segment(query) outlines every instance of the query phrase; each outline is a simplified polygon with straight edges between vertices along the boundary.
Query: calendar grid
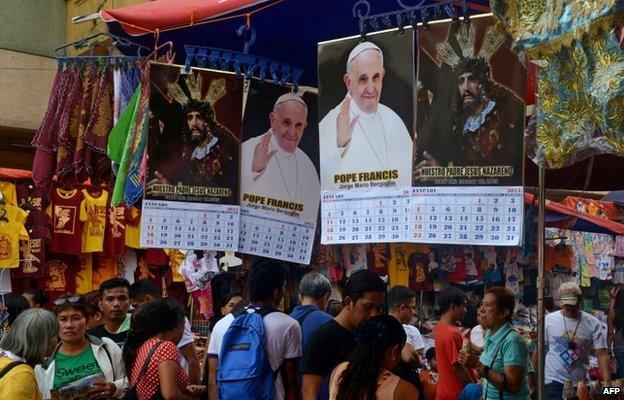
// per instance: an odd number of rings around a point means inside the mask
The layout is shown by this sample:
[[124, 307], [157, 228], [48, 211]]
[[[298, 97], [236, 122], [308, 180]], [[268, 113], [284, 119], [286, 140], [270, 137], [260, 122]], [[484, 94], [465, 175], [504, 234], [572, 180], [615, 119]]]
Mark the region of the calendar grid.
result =
[[305, 222], [293, 217], [278, 215], [272, 216], [264, 212], [243, 206], [240, 212], [240, 228], [239, 251], [243, 253], [251, 254], [304, 264], [310, 264], [316, 226], [315, 222]]
[[452, 244], [470, 244], [512, 246], [520, 244], [522, 239], [523, 205], [523, 187], [416, 187], [407, 189], [386, 189], [359, 191], [327, 191], [322, 194], [322, 244], [388, 242], [406, 242]]
[[161, 248], [215, 250], [237, 250], [239, 238], [239, 206], [148, 200], [144, 200], [142, 209], [141, 226], [141, 247], [150, 248]]

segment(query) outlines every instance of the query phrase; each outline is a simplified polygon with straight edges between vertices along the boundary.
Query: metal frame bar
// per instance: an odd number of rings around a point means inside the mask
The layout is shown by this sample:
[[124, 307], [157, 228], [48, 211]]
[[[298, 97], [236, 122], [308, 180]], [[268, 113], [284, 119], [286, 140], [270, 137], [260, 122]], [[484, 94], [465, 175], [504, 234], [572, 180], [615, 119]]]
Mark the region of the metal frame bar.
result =
[[[352, 11], [353, 17], [359, 19], [359, 28], [363, 39], [369, 28], [375, 31], [386, 29], [397, 28], [402, 32], [405, 25], [410, 25], [415, 29], [418, 23], [422, 23], [423, 29], [427, 29], [429, 21], [449, 18], [455, 20], [459, 20], [460, 14], [466, 22], [469, 18], [468, 5], [468, 0], [442, 0], [432, 4], [425, 4], [427, 0], [421, 0], [415, 5], [409, 6], [404, 3], [405, 0], [396, 0], [399, 7], [399, 9], [389, 12], [374, 14], [370, 14], [371, 10], [370, 0], [359, 0], [354, 5]], [[462, 12], [457, 12], [459, 7]]]

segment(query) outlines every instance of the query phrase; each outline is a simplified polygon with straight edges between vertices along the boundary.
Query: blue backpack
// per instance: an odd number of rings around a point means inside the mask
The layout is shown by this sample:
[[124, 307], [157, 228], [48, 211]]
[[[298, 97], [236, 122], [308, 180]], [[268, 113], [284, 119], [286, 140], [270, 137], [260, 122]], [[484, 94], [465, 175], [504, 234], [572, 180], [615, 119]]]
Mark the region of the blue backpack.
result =
[[274, 372], [271, 367], [265, 347], [265, 340], [263, 319], [266, 315], [279, 310], [268, 308], [262, 308], [251, 313], [243, 309], [240, 315], [235, 315], [235, 319], [224, 335], [218, 362], [217, 375], [218, 399], [223, 400], [239, 400], [243, 399], [256, 400], [271, 400], [274, 396], [275, 381], [279, 370]]

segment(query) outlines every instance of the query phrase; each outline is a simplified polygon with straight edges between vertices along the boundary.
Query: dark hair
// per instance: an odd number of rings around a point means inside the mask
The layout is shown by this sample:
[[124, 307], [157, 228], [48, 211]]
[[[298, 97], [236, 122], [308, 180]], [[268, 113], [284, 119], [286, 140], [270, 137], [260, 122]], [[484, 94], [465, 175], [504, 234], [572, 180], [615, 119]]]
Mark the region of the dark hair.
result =
[[223, 306], [227, 305], [234, 297], [239, 297], [243, 298], [242, 294], [236, 291], [232, 291], [227, 293], [226, 294], [223, 298]]
[[268, 300], [275, 290], [282, 290], [286, 279], [286, 269], [281, 263], [264, 258], [257, 258], [248, 271], [247, 279], [249, 294], [249, 300], [252, 302]]
[[138, 354], [138, 349], [148, 340], [158, 334], [175, 329], [184, 319], [185, 315], [184, 308], [176, 301], [170, 298], [164, 298], [139, 306], [132, 315], [131, 320], [131, 328], [128, 333], [123, 349], [122, 356], [125, 366], [126, 372], [126, 376], [130, 379], [133, 366]]
[[129, 292], [129, 298], [137, 300], [142, 301], [146, 295], [150, 295], [157, 299], [161, 298], [161, 294], [157, 287], [153, 283], [147, 279], [142, 279], [137, 281], [130, 285]]
[[394, 317], [387, 315], [378, 315], [359, 324], [355, 336], [356, 346], [351, 356], [347, 367], [338, 378], [338, 389], [336, 400], [374, 400], [381, 363], [387, 350], [395, 346], [403, 347], [406, 341], [406, 334], [401, 323]]
[[617, 332], [621, 331], [624, 327], [624, 288], [620, 288], [617, 292], [615, 297], [613, 306], [614, 312], [614, 326]]
[[507, 289], [503, 287], [492, 287], [485, 292], [485, 294], [490, 294], [494, 296], [496, 306], [498, 313], [506, 310], [510, 312], [507, 318], [508, 323], [512, 318], [514, 313], [515, 305], [515, 298], [512, 292]]
[[[54, 309], [54, 313], [58, 316], [62, 312], [68, 310], [74, 310], [79, 312], [87, 319], [94, 313], [91, 309], [91, 305], [84, 296], [77, 294], [66, 294], [58, 297], [55, 301], [66, 299], [61, 305], [55, 305]], [[67, 301], [71, 298], [78, 298], [78, 300], [74, 302]]]
[[370, 270], [365, 269], [353, 273], [347, 280], [344, 286], [343, 293], [343, 299], [348, 298], [353, 302], [355, 302], [365, 296], [365, 293], [378, 292], [386, 293], [387, 286], [379, 276], [378, 274]]
[[89, 316], [92, 317], [96, 314], [98, 313], [102, 313], [102, 312], [99, 307], [99, 301], [101, 300], [98, 289], [93, 291], [89, 292], [84, 295], [86, 301], [89, 307]]
[[30, 305], [28, 301], [24, 296], [12, 293], [4, 295], [4, 306], [6, 307], [8, 314], [8, 322], [11, 326], [15, 320], [21, 313], [30, 308]]
[[338, 316], [344, 307], [343, 303], [340, 301], [334, 299], [330, 299], [328, 303], [327, 312], [328, 313], [334, 317]]
[[426, 351], [425, 356], [425, 358], [429, 361], [435, 358], [436, 356], [436, 352], [435, 347], [431, 347]]
[[466, 294], [461, 290], [455, 287], [449, 287], [440, 292], [438, 296], [438, 303], [440, 315], [448, 311], [452, 305], [460, 305], [466, 301]]
[[43, 290], [36, 288], [29, 288], [24, 291], [25, 294], [29, 294], [33, 296], [33, 299], [36, 304], [39, 304], [40, 307], [44, 307], [46, 303], [47, 304], [49, 300], [49, 296]]
[[106, 290], [110, 290], [114, 288], [123, 287], [127, 288], [129, 292], [130, 290], [130, 284], [127, 279], [121, 278], [112, 278], [101, 283], [99, 288], [99, 292], [100, 296], [103, 295], [104, 291]]
[[416, 297], [416, 292], [409, 288], [409, 287], [398, 285], [393, 287], [388, 291], [387, 300], [387, 304], [389, 311], [397, 308], [404, 304], [406, 304]]

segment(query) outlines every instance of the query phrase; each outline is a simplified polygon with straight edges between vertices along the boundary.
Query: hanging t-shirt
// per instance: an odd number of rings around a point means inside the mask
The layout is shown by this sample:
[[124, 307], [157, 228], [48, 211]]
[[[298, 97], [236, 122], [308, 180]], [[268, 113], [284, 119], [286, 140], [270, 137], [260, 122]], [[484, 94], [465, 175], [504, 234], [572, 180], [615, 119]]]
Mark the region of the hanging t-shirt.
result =
[[125, 246], [136, 249], [140, 249], [140, 230], [141, 210], [137, 207], [133, 206], [126, 208], [125, 219], [126, 223], [125, 238]]
[[66, 293], [74, 293], [76, 288], [75, 275], [75, 266], [77, 262], [77, 257], [68, 255], [56, 254], [49, 254], [45, 270], [46, 274], [45, 283], [45, 289], [51, 298], [55, 298]]
[[126, 206], [111, 206], [109, 202], [108, 213], [108, 218], [106, 228], [104, 243], [104, 252], [109, 256], [124, 255], [126, 251], [125, 238], [125, 233], [126, 227], [125, 216]]
[[182, 264], [186, 258], [186, 253], [180, 250], [174, 249], [165, 249], [164, 251], [169, 259], [169, 265], [171, 270], [172, 276], [172, 282], [184, 282], [184, 278], [180, 272]]
[[145, 261], [151, 266], [162, 266], [169, 265], [170, 261], [169, 257], [166, 252], [162, 249], [147, 249], [144, 253]]
[[41, 278], [45, 277], [44, 267], [46, 260], [46, 248], [51, 242], [51, 235], [49, 223], [49, 217], [42, 211], [38, 210], [30, 211], [27, 223], [29, 240], [20, 242], [21, 259], [20, 269], [15, 271], [15, 276], [21, 278]]
[[85, 199], [82, 203], [81, 220], [85, 222], [83, 232], [83, 253], [99, 252], [103, 252], [107, 210], [108, 192], [102, 189], [98, 197], [83, 188], [82, 193]]
[[466, 261], [463, 246], [456, 246], [454, 255], [453, 260], [454, 258], [455, 267], [454, 271], [447, 275], [446, 275], [445, 279], [451, 282], [465, 282], [467, 277], [466, 270]]
[[59, 388], [77, 380], [88, 376], [102, 374], [102, 371], [95, 357], [91, 346], [89, 345], [86, 349], [77, 355], [73, 356], [64, 355], [59, 352], [57, 352], [54, 358], [55, 362], [55, 371], [53, 388]]
[[427, 245], [418, 244], [414, 246], [413, 252], [409, 254], [407, 263], [411, 271], [411, 286], [414, 290], [421, 291], [433, 291], [433, 283], [430, 277], [430, 264], [433, 260], [435, 264], [435, 255]]
[[51, 252], [64, 254], [79, 255], [82, 251], [82, 242], [83, 222], [86, 218], [82, 204], [84, 200], [84, 196], [82, 192], [76, 189], [67, 191], [57, 188], [52, 193], [52, 205], [51, 209], [52, 225], [53, 229], [52, 234]]
[[384, 243], [378, 244], [366, 244], [367, 252], [367, 262], [368, 268], [376, 272], [381, 276], [388, 276], [388, 263], [390, 259], [390, 252], [388, 244]]
[[130, 249], [126, 253], [123, 257], [123, 262], [117, 262], [117, 276], [123, 278], [127, 280], [132, 284], [135, 280], [134, 278], [137, 267], [137, 256], [135, 251]]
[[16, 188], [14, 184], [6, 181], [0, 181], [0, 191], [4, 199], [5, 203], [11, 205], [16, 206], [18, 205], [17, 201]]
[[95, 288], [99, 287], [104, 281], [111, 279], [117, 276], [117, 266], [116, 257], [110, 257], [106, 256], [102, 253], [94, 253], [93, 256], [92, 281], [92, 286]]
[[29, 204], [38, 209], [43, 211], [47, 208], [49, 204], [49, 200], [47, 195], [42, 187], [35, 186], [32, 181], [26, 181], [16, 185], [17, 200], [19, 205]]
[[365, 245], [361, 244], [347, 244], [342, 246], [342, 256], [343, 266], [345, 269], [347, 277], [350, 277], [353, 273], [367, 268], [367, 263], [366, 250]]
[[92, 265], [92, 254], [89, 253], [78, 256], [75, 272], [76, 286], [76, 293], [81, 294], [85, 294], [93, 290], [92, 279], [92, 274], [93, 270]]
[[415, 245], [411, 244], [398, 244], [392, 243], [390, 246], [391, 258], [388, 264], [389, 280], [389, 286], [391, 287], [399, 285], [405, 286], [409, 286], [410, 270], [408, 264], [408, 257], [414, 248]]
[[19, 266], [20, 255], [19, 250], [19, 240], [29, 240], [28, 235], [22, 223], [17, 221], [21, 218], [17, 213], [9, 213], [8, 208], [13, 206], [6, 205], [0, 209], [0, 216], [4, 215], [0, 220], [0, 268], [18, 268]]

